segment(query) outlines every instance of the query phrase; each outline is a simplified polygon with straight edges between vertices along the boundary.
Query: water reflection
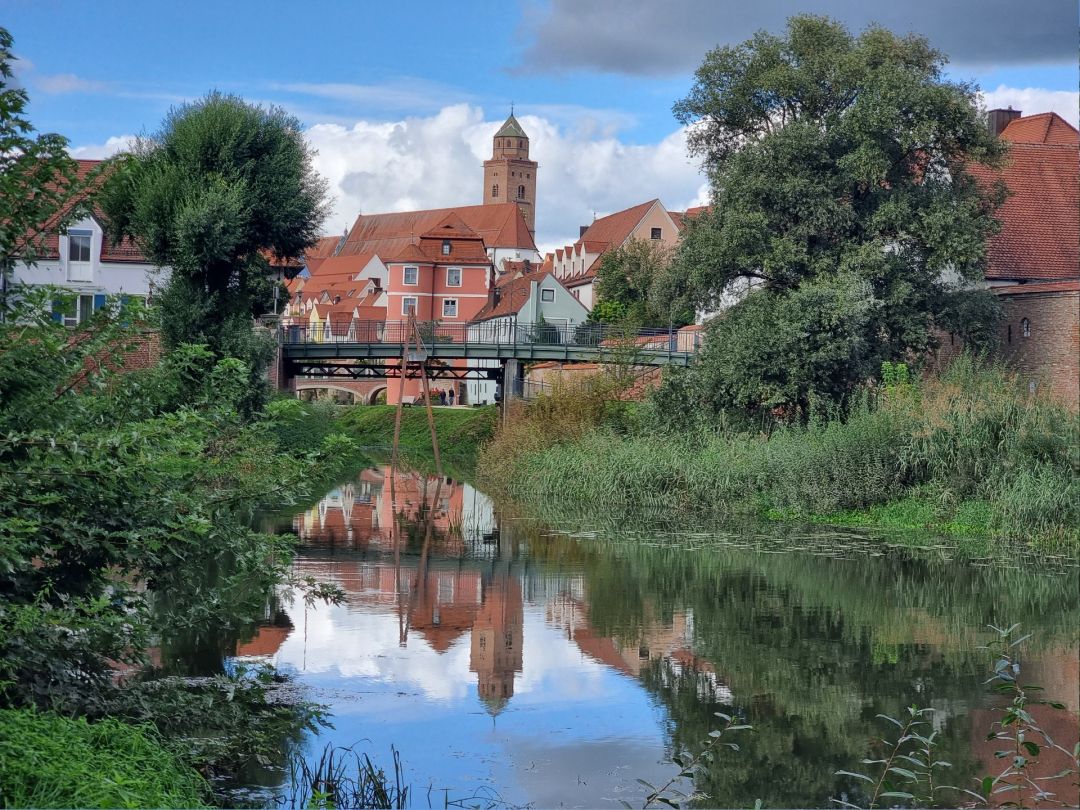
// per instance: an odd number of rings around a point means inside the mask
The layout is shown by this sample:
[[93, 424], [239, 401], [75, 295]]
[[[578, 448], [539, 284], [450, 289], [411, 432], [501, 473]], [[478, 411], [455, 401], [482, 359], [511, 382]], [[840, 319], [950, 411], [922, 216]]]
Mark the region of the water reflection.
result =
[[932, 706], [953, 781], [969, 786], [996, 763], [985, 741], [994, 706], [984, 687], [986, 658], [977, 648], [989, 623], [1021, 622], [1034, 634], [1026, 671], [1069, 705], [1067, 714], [1046, 718], [1061, 740], [1076, 740], [1078, 591], [1074, 571], [970, 566], [936, 551], [919, 554], [867, 544], [868, 554], [841, 554], [831, 536], [754, 535], [630, 536], [625, 529], [591, 532], [584, 540], [523, 521], [499, 519], [489, 500], [466, 483], [380, 467], [364, 471], [294, 518], [293, 529], [304, 545], [295, 562], [298, 572], [338, 583], [349, 596], [344, 605], [313, 607], [287, 599], [235, 653], [269, 659], [296, 676], [316, 700], [330, 705], [334, 727], [308, 746], [362, 744], [377, 755], [399, 747], [418, 796], [429, 783], [465, 794], [483, 784], [515, 804], [593, 806], [642, 801], [637, 778], [666, 782], [673, 746], [697, 750], [715, 725], [714, 711], [738, 714], [756, 727], [737, 753], [725, 753], [700, 777], [710, 805], [827, 806], [833, 796], [858, 800], [858, 782], [833, 775], [876, 753], [885, 730], [876, 714], [898, 715], [909, 705]]

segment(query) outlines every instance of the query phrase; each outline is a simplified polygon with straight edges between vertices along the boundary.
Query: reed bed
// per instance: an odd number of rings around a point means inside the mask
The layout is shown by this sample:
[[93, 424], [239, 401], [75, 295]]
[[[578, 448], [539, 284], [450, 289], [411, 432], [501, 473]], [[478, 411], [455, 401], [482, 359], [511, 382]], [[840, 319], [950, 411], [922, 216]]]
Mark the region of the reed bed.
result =
[[571, 504], [602, 504], [617, 511], [659, 507], [722, 514], [781, 514], [788, 517], [826, 519], [831, 515], [914, 499], [933, 512], [935, 525], [973, 528], [956, 517], [984, 515], [985, 530], [997, 537], [1034, 541], [1042, 545], [1077, 548], [1080, 505], [1078, 442], [1080, 435], [1076, 415], [1048, 398], [1027, 394], [1003, 368], [961, 357], [939, 378], [869, 392], [844, 416], [778, 427], [769, 434], [703, 428], [692, 433], [664, 432], [662, 415], [652, 414], [647, 431], [627, 416], [626, 404], [610, 402], [610, 384], [559, 389], [531, 406], [522, 406], [481, 453], [478, 472], [485, 487], [524, 501], [558, 499]]

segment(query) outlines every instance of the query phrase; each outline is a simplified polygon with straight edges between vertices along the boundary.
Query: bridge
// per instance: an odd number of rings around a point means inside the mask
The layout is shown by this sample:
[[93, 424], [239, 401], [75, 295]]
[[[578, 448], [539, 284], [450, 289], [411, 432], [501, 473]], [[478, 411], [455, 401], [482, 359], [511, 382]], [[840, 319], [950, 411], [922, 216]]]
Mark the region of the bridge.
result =
[[[411, 351], [404, 372], [407, 377], [419, 376], [421, 365], [430, 379], [483, 380], [507, 381], [520, 375], [521, 363], [542, 361], [612, 363], [640, 366], [689, 366], [699, 346], [692, 336], [666, 329], [629, 330], [616, 326], [588, 323], [574, 325], [501, 321], [472, 324], [451, 324], [436, 322], [416, 322], [422, 342], [421, 352]], [[286, 325], [278, 330], [283, 384], [303, 377], [305, 386], [317, 380], [371, 381], [399, 376], [403, 373], [401, 360], [411, 328], [408, 321], [353, 321], [346, 327]]]

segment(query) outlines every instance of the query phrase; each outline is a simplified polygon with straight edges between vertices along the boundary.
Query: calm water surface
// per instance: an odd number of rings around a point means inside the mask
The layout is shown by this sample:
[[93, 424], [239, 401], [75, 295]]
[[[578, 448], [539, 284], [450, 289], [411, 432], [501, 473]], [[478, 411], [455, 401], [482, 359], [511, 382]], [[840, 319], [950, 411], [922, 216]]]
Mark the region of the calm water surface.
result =
[[[357, 746], [388, 766], [391, 744], [399, 750], [417, 805], [434, 805], [480, 792], [512, 805], [620, 807], [620, 799], [640, 807], [646, 790], [635, 780], [663, 783], [677, 771], [670, 761], [674, 748], [699, 750], [722, 710], [754, 726], [733, 739], [741, 750], [721, 753], [697, 782], [708, 806], [828, 806], [830, 797], [858, 798], [857, 783], [833, 772], [860, 769], [859, 759], [873, 755], [889, 728], [876, 714], [899, 715], [907, 705], [932, 707], [953, 782], [967, 786], [993, 762], [992, 746], [983, 740], [995, 715], [985, 685], [987, 624], [1018, 622], [1035, 634], [1025, 660], [1028, 678], [1068, 705], [1068, 713], [1045, 718], [1062, 741], [1075, 740], [1078, 708], [1078, 588], [1075, 568], [1064, 562], [1011, 568], [958, 559], [944, 544], [915, 552], [852, 536], [777, 528], [740, 531], [659, 532], [603, 523], [603, 513], [541, 525], [500, 515], [486, 496], [466, 483], [377, 467], [363, 471], [293, 518], [292, 529], [302, 540], [295, 570], [338, 584], [348, 596], [345, 605], [329, 606], [285, 598], [253, 636], [237, 644], [229, 662], [268, 661], [295, 677], [307, 698], [328, 705], [333, 726], [301, 742], [307, 756], [316, 758], [326, 745]], [[257, 780], [271, 786], [284, 777], [270, 770]]]

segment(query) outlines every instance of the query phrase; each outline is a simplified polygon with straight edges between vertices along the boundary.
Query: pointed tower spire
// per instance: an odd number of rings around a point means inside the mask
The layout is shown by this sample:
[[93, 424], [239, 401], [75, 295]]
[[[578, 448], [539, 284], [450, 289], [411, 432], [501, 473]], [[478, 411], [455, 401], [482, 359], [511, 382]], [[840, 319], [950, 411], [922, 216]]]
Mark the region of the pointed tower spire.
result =
[[529, 158], [529, 138], [514, 114], [514, 105], [511, 101], [510, 115], [493, 136], [492, 158], [484, 162], [483, 204], [495, 204], [511, 202], [517, 204], [531, 232], [535, 233], [536, 180], [538, 164]]

